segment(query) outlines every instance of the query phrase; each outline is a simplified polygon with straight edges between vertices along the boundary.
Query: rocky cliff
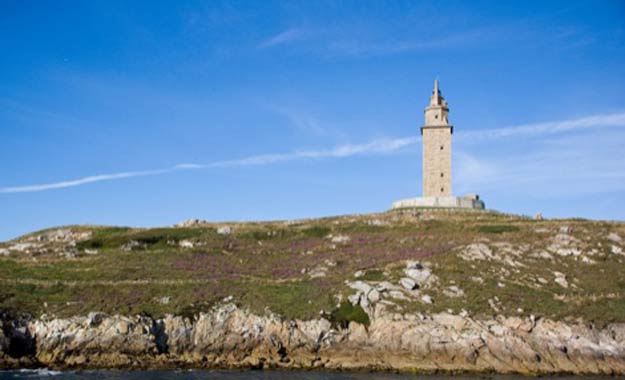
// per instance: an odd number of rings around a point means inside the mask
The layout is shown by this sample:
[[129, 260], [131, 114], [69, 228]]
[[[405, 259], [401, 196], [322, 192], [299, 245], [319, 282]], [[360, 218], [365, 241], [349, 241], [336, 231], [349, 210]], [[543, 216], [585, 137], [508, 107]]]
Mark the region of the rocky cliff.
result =
[[172, 227], [146, 229], [122, 227], [70, 226], [35, 232], [0, 245], [0, 368], [33, 366], [68, 367], [262, 367], [487, 372], [625, 374], [625, 223], [581, 220], [540, 220], [488, 212], [450, 212], [415, 210], [411, 213], [387, 213], [304, 220], [249, 223], [209, 223], [197, 220]]
[[302, 320], [285, 320], [275, 315], [258, 316], [231, 304], [222, 304], [192, 319], [169, 315], [164, 318], [109, 316], [97, 313], [65, 319], [43, 319], [28, 321], [5, 321], [0, 336], [0, 367], [40, 365], [56, 368], [82, 368], [211, 367], [365, 369], [413, 371], [459, 371], [538, 374], [548, 373], [603, 374], [625, 374], [625, 324], [612, 324], [600, 329], [577, 323], [569, 324], [543, 319], [504, 317], [481, 321], [467, 315], [439, 314], [402, 316], [387, 314], [373, 316], [369, 327], [353, 322], [343, 329], [334, 326], [326, 319]]

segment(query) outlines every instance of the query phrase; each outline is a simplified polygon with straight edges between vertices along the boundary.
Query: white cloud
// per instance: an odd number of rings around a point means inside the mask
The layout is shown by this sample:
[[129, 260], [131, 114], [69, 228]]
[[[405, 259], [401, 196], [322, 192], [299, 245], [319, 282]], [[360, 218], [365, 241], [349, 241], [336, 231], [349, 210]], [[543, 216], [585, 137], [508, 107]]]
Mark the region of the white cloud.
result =
[[91, 183], [143, 176], [151, 176], [169, 173], [177, 171], [226, 167], [234, 167], [272, 164], [282, 162], [306, 159], [339, 158], [352, 156], [360, 154], [387, 153], [393, 152], [416, 142], [416, 138], [407, 138], [403, 139], [380, 139], [365, 144], [349, 145], [343, 145], [327, 150], [311, 150], [282, 154], [269, 154], [253, 156], [241, 159], [218, 161], [207, 164], [184, 163], [168, 168], [153, 170], [114, 173], [83, 177], [79, 179], [43, 184], [0, 188], [0, 193], [11, 193], [34, 192], [78, 186]]
[[501, 30], [491, 27], [463, 31], [440, 36], [433, 36], [429, 38], [400, 40], [384, 38], [367, 39], [361, 31], [342, 28], [326, 28], [320, 29], [298, 28], [291, 28], [270, 37], [258, 44], [257, 49], [264, 49], [293, 43], [298, 41], [316, 39], [311, 43], [303, 44], [298, 47], [308, 50], [315, 50], [331, 56], [343, 56], [364, 57], [389, 55], [415, 51], [422, 51], [481, 43], [491, 40], [493, 36], [498, 36]]
[[364, 41], [357, 36], [354, 38], [339, 38], [334, 40], [328, 44], [327, 49], [331, 55], [361, 56], [365, 57], [389, 55], [407, 52], [431, 50], [471, 44], [471, 43], [482, 42], [487, 38], [492, 35], [492, 31], [485, 29], [471, 30], [443, 36], [420, 40], [403, 40], [381, 41]]
[[289, 43], [302, 38], [306, 36], [306, 30], [299, 28], [292, 28], [277, 34], [265, 40], [258, 45], [258, 48], [263, 49], [285, 44]]
[[[458, 178], [468, 187], [489, 183], [508, 181], [514, 183], [547, 178], [555, 173], [562, 178], [582, 179], [592, 173], [593, 178], [616, 179], [620, 181], [625, 179], [625, 169], [615, 157], [619, 157], [622, 149], [621, 145], [625, 138], [620, 134], [621, 140], [605, 141], [612, 149], [603, 149], [597, 144], [592, 145], [593, 150], [584, 150], [584, 156], [573, 155], [574, 160], [564, 157], [576, 151], [573, 145], [555, 147], [547, 151], [553, 156], [538, 155], [530, 156], [525, 155], [513, 156], [506, 161], [501, 159], [487, 161], [479, 159], [461, 151], [455, 154], [462, 158], [458, 172]], [[144, 176], [160, 175], [177, 171], [229, 167], [264, 165], [307, 159], [338, 158], [350, 157], [356, 155], [392, 153], [419, 142], [419, 136], [391, 139], [379, 139], [363, 144], [348, 144], [320, 150], [304, 150], [291, 153], [257, 155], [240, 159], [219, 161], [206, 164], [183, 163], [167, 168], [143, 171], [133, 171], [89, 176], [73, 180], [41, 184], [0, 188], [0, 193], [12, 193], [33, 192], [72, 187], [97, 182]], [[461, 142], [476, 142], [492, 139], [504, 139], [509, 137], [546, 135], [574, 131], [588, 131], [594, 128], [625, 127], [625, 112], [616, 114], [598, 115], [577, 119], [545, 123], [531, 124], [505, 128], [467, 132], [459, 135]], [[588, 166], [594, 157], [601, 158], [594, 165]], [[554, 166], [553, 162], [564, 162], [563, 166]], [[582, 139], [578, 144], [589, 141]], [[506, 171], [500, 170], [506, 166]]]
[[58, 182], [45, 184], [32, 185], [0, 188], [0, 193], [12, 193], [33, 192], [78, 186], [90, 183], [136, 177], [145, 176], [150, 176], [162, 174], [173, 171], [175, 169], [159, 169], [157, 170], [138, 171], [130, 172], [124, 172], [108, 174], [104, 174], [84, 177], [79, 179]]
[[462, 152], [456, 163], [457, 174], [454, 179], [460, 193], [470, 191], [476, 191], [489, 194], [499, 194], [503, 196], [556, 197], [575, 196], [625, 190], [625, 167], [619, 159], [625, 139], [625, 132], [618, 130], [599, 133], [584, 133], [577, 135], [563, 135], [535, 144], [528, 149], [516, 149], [512, 146], [502, 147], [506, 154], [485, 151], [481, 157]]
[[301, 130], [318, 135], [328, 135], [329, 131], [322, 127], [320, 122], [314, 117], [309, 114], [302, 112], [299, 110], [286, 107], [273, 105], [262, 102], [261, 106], [284, 117], [289, 120], [292, 125]]
[[585, 130], [600, 127], [625, 127], [625, 112], [619, 113], [603, 115], [595, 115], [576, 119], [539, 123], [492, 129], [461, 132], [457, 134], [458, 141], [463, 142], [478, 142], [489, 139], [498, 139], [511, 137], [545, 135], [554, 134], [576, 130]]

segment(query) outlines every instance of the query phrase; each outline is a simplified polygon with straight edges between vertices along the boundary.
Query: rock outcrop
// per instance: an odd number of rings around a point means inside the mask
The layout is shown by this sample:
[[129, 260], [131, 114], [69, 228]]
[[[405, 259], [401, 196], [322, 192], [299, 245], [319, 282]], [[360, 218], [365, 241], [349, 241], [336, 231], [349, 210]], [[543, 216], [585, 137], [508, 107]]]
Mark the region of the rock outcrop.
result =
[[429, 316], [392, 314], [373, 315], [369, 327], [351, 321], [346, 329], [335, 328], [327, 319], [308, 320], [285, 320], [275, 315], [258, 316], [228, 302], [193, 318], [170, 315], [157, 320], [144, 316], [128, 317], [95, 313], [67, 319], [4, 320], [0, 332], [0, 368], [29, 365], [42, 365], [53, 368], [115, 368], [218, 367], [367, 369], [413, 371], [451, 371], [517, 373], [625, 374], [625, 324], [613, 324], [601, 329], [580, 323], [567, 323], [535, 318], [499, 317], [488, 320], [478, 320], [469, 316], [444, 313]]

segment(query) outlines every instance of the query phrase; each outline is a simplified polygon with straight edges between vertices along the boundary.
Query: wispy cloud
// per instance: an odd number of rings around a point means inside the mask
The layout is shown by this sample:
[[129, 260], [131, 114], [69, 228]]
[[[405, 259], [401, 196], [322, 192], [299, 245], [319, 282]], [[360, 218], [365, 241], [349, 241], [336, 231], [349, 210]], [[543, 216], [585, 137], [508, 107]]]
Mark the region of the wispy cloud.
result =
[[578, 130], [590, 129], [598, 127], [621, 127], [625, 126], [625, 112], [602, 115], [595, 115], [576, 119], [530, 124], [508, 127], [462, 132], [457, 135], [459, 141], [464, 142], [479, 142], [484, 140], [514, 137], [543, 135], [556, 134], [569, 131]]
[[58, 189], [78, 186], [95, 182], [108, 181], [120, 179], [144, 176], [150, 176], [164, 174], [176, 170], [176, 168], [170, 168], [168, 169], [164, 169], [140, 171], [134, 171], [114, 173], [89, 176], [78, 179], [58, 182], [53, 183], [32, 185], [0, 188], [0, 193], [11, 193], [34, 192], [54, 189]]
[[0, 193], [15, 193], [34, 192], [72, 187], [98, 182], [136, 177], [161, 175], [178, 171], [230, 167], [255, 166], [307, 159], [340, 158], [363, 154], [390, 153], [417, 142], [415, 137], [399, 139], [381, 139], [362, 144], [350, 144], [338, 146], [327, 150], [306, 150], [283, 154], [268, 154], [252, 156], [240, 159], [218, 161], [206, 164], [183, 163], [167, 168], [153, 170], [113, 173], [90, 176], [72, 180], [51, 183], [0, 188]]
[[[426, 33], [418, 33], [419, 37], [406, 37], [400, 38], [385, 36], [372, 36], [358, 29], [344, 28], [320, 28], [314, 29], [301, 27], [289, 29], [263, 40], [257, 45], [258, 49], [272, 48], [283, 45], [292, 44], [299, 49], [319, 53], [330, 57], [339, 56], [364, 57], [390, 55], [408, 52], [415, 52], [475, 45], [489, 43], [496, 39], [500, 39], [504, 28], [492, 27], [484, 27], [443, 34], [434, 35]], [[306, 43], [295, 44], [306, 40]], [[403, 35], [406, 33], [399, 33], [396, 35]]]
[[363, 57], [373, 56], [391, 55], [402, 53], [454, 47], [473, 44], [479, 42], [483, 42], [492, 35], [492, 31], [485, 29], [475, 29], [427, 39], [413, 40], [401, 40], [369, 41], [363, 40], [357, 37], [349, 38], [340, 38], [330, 42], [327, 47], [330, 55], [365, 56]]
[[[503, 24], [493, 24], [442, 33], [423, 28], [405, 27], [398, 26], [396, 32], [384, 34], [377, 33], [370, 28], [364, 30], [358, 25], [343, 25], [339, 27], [291, 28], [268, 38], [256, 46], [261, 49], [283, 45], [292, 44], [299, 49], [331, 57], [343, 56], [357, 58], [363, 58], [429, 51], [442, 49], [477, 48], [497, 49], [504, 44], [526, 45], [531, 46], [546, 45], [565, 50], [578, 49], [596, 42], [599, 38], [577, 27], [554, 27], [532, 19], [521, 19]], [[306, 43], [294, 44], [305, 39]], [[606, 35], [601, 40], [606, 40]]]
[[291, 161], [306, 159], [337, 158], [343, 158], [358, 155], [368, 154], [391, 153], [399, 150], [407, 146], [414, 144], [418, 141], [416, 137], [409, 137], [397, 139], [379, 139], [363, 144], [348, 144], [339, 146], [325, 150], [307, 150], [284, 154], [271, 154], [254, 156], [242, 159], [215, 162], [205, 167], [228, 167], [239, 166], [262, 165]]
[[[378, 139], [362, 144], [348, 144], [320, 150], [304, 150], [287, 153], [257, 155], [239, 159], [218, 161], [204, 164], [192, 163], [183, 163], [167, 168], [142, 171], [130, 171], [89, 176], [77, 179], [51, 183], [0, 188], [0, 193], [14, 193], [33, 192], [72, 187], [98, 182], [137, 177], [161, 175], [178, 171], [233, 167], [257, 166], [309, 159], [342, 158], [360, 155], [393, 153], [419, 142], [418, 136], [390, 139]], [[605, 115], [596, 115], [577, 119], [524, 125], [505, 128], [484, 130], [459, 134], [459, 142], [467, 143], [521, 136], [532, 136], [547, 135], [566, 132], [589, 130], [595, 128], [625, 128], [625, 112]], [[464, 183], [473, 183], [476, 178], [484, 180], [499, 181], [529, 178], [525, 173], [532, 173], [531, 169], [512, 171], [502, 171], [499, 166], [491, 163], [487, 164], [465, 153], [459, 153], [463, 158], [460, 170], [460, 177]], [[616, 176], [620, 179], [625, 173], [614, 168], [610, 172], [598, 171], [599, 166], [588, 169], [611, 178]], [[561, 155], [555, 158], [541, 158], [542, 162], [562, 161], [565, 149], [560, 149]], [[505, 166], [521, 168], [526, 166], [511, 162]], [[539, 162], [538, 157], [534, 157], [534, 162]]]
[[625, 167], [617, 158], [621, 153], [625, 134], [623, 130], [614, 130], [594, 135], [589, 139], [587, 134], [559, 136], [552, 140], [542, 141], [528, 151], [509, 153], [505, 155], [484, 153], [480, 158], [462, 151], [456, 153], [454, 182], [458, 184], [458, 192], [477, 191], [488, 194], [505, 194], [505, 196], [558, 197], [575, 196], [625, 190]]
[[[590, 194], [625, 189], [625, 166], [615, 157], [619, 157], [625, 138], [625, 113], [597, 115], [575, 119], [515, 126], [495, 129], [458, 133], [456, 141], [462, 150], [456, 150], [454, 154], [454, 182], [459, 193], [471, 191], [491, 194], [501, 192], [508, 195], [541, 197]], [[489, 143], [496, 139], [498, 144], [507, 144], [487, 150], [482, 150], [479, 157], [464, 150], [472, 144]], [[520, 145], [515, 142], [518, 137], [525, 142], [532, 141], [530, 145]], [[573, 135], [566, 132], [578, 132]], [[527, 140], [533, 137], [541, 139]]]
[[284, 117], [290, 121], [292, 125], [301, 130], [318, 135], [327, 135], [328, 131], [321, 124], [317, 119], [309, 114], [302, 112], [299, 110], [286, 107], [262, 103], [263, 107]]
[[286, 44], [303, 38], [309, 34], [308, 30], [301, 28], [293, 28], [279, 33], [261, 42], [258, 46], [259, 49], [263, 49]]

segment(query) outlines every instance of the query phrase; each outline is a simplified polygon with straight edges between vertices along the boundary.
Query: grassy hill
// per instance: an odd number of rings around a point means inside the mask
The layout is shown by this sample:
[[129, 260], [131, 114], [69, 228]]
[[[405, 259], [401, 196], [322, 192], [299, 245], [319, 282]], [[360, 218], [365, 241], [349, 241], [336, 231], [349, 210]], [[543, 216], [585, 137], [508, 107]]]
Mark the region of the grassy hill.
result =
[[[205, 310], [226, 297], [258, 313], [268, 310], [290, 318], [311, 318], [319, 316], [320, 311], [358, 314], [360, 306], [352, 307], [346, 300], [366, 288], [379, 289], [378, 296], [361, 295], [384, 306], [388, 312], [409, 313], [431, 313], [440, 311], [467, 312], [477, 316], [490, 316], [495, 314], [543, 316], [558, 320], [582, 319], [600, 324], [612, 321], [625, 322], [625, 223], [581, 220], [537, 220], [489, 212], [449, 212], [430, 210], [416, 210], [409, 213], [387, 213], [280, 222], [238, 223], [197, 223], [182, 227], [141, 229], [124, 227], [71, 226], [36, 232], [9, 242], [0, 243], [0, 310], [57, 316], [84, 315], [91, 311], [124, 314], [144, 313], [157, 317], [167, 313], [190, 315]], [[411, 267], [431, 275], [412, 290], [401, 285]]]

